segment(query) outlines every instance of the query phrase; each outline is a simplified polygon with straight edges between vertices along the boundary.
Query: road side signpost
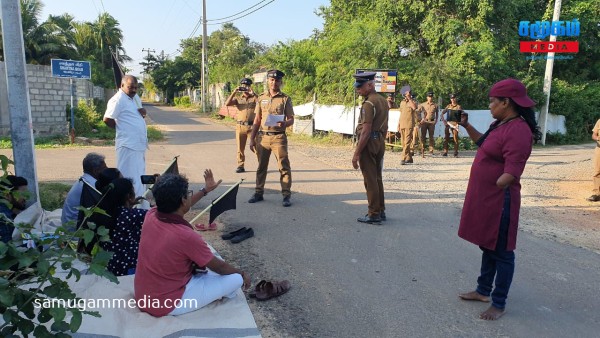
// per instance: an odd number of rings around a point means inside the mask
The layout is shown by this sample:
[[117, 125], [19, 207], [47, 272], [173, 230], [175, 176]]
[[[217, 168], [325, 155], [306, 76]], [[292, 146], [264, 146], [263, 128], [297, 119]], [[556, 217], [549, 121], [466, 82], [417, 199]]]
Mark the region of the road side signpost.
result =
[[71, 139], [71, 143], [74, 143], [75, 131], [74, 124], [75, 120], [74, 115], [75, 104], [74, 100], [75, 94], [75, 88], [73, 79], [91, 79], [91, 67], [89, 61], [64, 60], [60, 59], [51, 59], [51, 63], [52, 77], [61, 78], [70, 78], [70, 90], [71, 94], [70, 99], [71, 105], [70, 124], [71, 128], [70, 133]]

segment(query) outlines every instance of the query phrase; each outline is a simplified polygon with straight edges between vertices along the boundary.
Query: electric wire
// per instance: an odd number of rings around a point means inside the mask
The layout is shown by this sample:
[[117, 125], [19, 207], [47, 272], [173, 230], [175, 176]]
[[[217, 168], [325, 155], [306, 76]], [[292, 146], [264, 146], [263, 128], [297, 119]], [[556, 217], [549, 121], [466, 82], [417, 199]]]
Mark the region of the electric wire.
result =
[[207, 22], [219, 21], [223, 20], [236, 16], [245, 12], [259, 5], [268, 0], [262, 0], [254, 5], [239, 12], [229, 16], [221, 18], [207, 20]]
[[271, 3], [275, 1], [276, 0], [272, 0], [262, 6], [242, 16], [226, 21], [208, 24], [206, 25], [219, 25], [232, 22], [247, 16], [263, 8]]

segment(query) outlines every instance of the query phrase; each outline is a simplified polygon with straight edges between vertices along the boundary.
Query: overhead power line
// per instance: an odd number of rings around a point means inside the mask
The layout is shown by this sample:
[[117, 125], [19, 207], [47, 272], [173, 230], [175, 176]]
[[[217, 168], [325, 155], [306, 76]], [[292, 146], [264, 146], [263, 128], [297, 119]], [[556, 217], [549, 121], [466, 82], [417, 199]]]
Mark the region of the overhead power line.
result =
[[262, 3], [268, 1], [266, 0], [262, 0], [254, 5], [239, 12], [229, 16], [217, 19], [212, 19], [206, 21], [208, 22], [219, 21], [231, 18], [243, 13], [261, 4]]
[[240, 19], [249, 15], [261, 9], [271, 3], [275, 1], [276, 0], [271, 0], [262, 6], [250, 12], [246, 13], [246, 14], [235, 18], [227, 21], [224, 21], [215, 23], [207, 24], [208, 25], [219, 25], [232, 22], [236, 20]]

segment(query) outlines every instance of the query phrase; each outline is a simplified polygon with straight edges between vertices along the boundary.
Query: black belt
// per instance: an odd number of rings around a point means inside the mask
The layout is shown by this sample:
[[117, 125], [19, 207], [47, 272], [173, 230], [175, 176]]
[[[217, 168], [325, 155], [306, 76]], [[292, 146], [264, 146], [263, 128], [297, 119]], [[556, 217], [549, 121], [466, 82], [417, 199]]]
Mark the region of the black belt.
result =
[[260, 131], [259, 133], [262, 135], [266, 135], [270, 136], [284, 134], [286, 133], [282, 131], [274, 132], [270, 132]]
[[247, 126], [251, 126], [252, 124], [252, 122], [241, 121], [237, 121], [237, 124]]

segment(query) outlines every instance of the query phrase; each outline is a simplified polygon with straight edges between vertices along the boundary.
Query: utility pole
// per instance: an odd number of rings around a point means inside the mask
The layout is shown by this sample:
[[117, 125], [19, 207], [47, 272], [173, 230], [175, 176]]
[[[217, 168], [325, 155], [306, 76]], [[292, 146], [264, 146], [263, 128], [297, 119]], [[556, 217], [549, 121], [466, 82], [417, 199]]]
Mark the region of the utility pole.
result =
[[148, 59], [150, 56], [151, 51], [153, 53], [157, 52], [156, 51], [152, 49], [144, 49], [143, 47], [142, 52], [148, 52]]
[[207, 100], [206, 96], [207, 91], [206, 78], [206, 60], [207, 48], [206, 44], [207, 36], [207, 30], [206, 25], [207, 27], [206, 12], [206, 0], [203, 0], [202, 25], [203, 25], [202, 44], [202, 58], [201, 81], [201, 96], [202, 112], [205, 113], [207, 112], [206, 106]]
[[[547, 58], [545, 74], [543, 87], [543, 91], [545, 98], [545, 103], [542, 107], [540, 114], [540, 128], [542, 133], [542, 137], [541, 142], [544, 146], [546, 142], [547, 124], [548, 112], [549, 108], [551, 87], [553, 69], [554, 59], [555, 52], [547, 53]], [[555, 0], [554, 11], [552, 21], [559, 21], [560, 14], [561, 8], [561, 0]], [[556, 36], [551, 33], [549, 41], [552, 42], [556, 41]]]
[[20, 4], [20, 0], [2, 0], [0, 17], [3, 36], [3, 43], [8, 99], [8, 106], [10, 114], [10, 127], [13, 146], [13, 154], [15, 174], [27, 178], [29, 191], [34, 202], [39, 201], [38, 184], [34, 151], [34, 144], [30, 102], [26, 68]]
[[[147, 61], [150, 62], [150, 52], [154, 53], [157, 51], [147, 48], [149, 49], [144, 49], [143, 47], [142, 52], [147, 52]], [[148, 69], [144, 69], [143, 76], [144, 80], [146, 77], [146, 75], [148, 71]]]

